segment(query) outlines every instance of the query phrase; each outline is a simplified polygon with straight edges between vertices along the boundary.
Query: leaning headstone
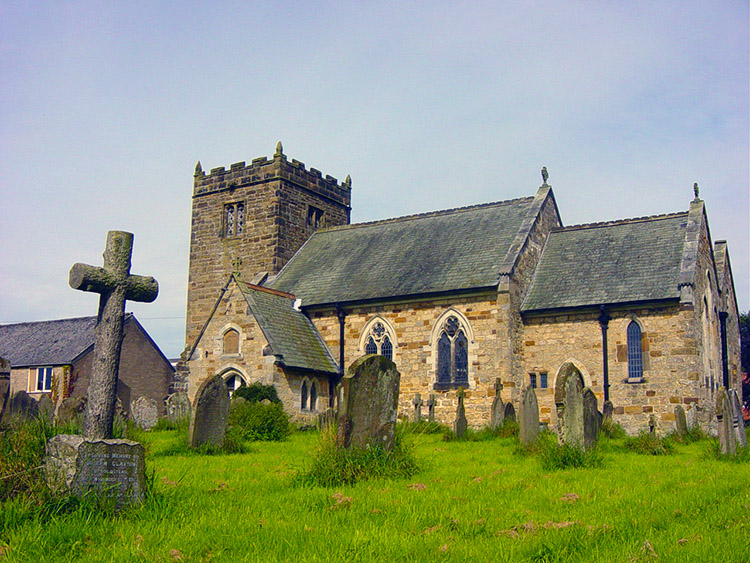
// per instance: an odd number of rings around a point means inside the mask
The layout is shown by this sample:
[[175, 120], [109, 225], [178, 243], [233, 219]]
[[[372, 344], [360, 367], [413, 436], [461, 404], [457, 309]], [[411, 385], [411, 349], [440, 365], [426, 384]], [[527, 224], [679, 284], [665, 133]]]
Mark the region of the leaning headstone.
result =
[[435, 394], [430, 394], [427, 402], [428, 412], [428, 422], [435, 422], [435, 415], [436, 399]]
[[2, 420], [3, 414], [7, 407], [8, 398], [10, 389], [10, 377], [11, 369], [10, 362], [1, 357], [0, 358], [0, 420]]
[[519, 440], [522, 445], [526, 445], [534, 443], [537, 439], [540, 433], [538, 401], [533, 387], [530, 385], [526, 387], [523, 396], [519, 416]]
[[686, 413], [686, 422], [688, 430], [689, 431], [697, 427], [697, 408], [695, 403], [691, 403]]
[[38, 416], [49, 424], [53, 423], [55, 407], [51, 397], [49, 393], [44, 393], [40, 398], [38, 402]]
[[421, 410], [423, 403], [420, 393], [416, 393], [412, 402], [414, 407], [414, 422], [421, 422]]
[[48, 442], [47, 448], [46, 469], [48, 482], [54, 490], [66, 490], [80, 496], [92, 491], [101, 496], [111, 496], [118, 507], [126, 505], [143, 503], [146, 494], [145, 454], [143, 446], [139, 443], [127, 440], [113, 439], [89, 441], [78, 435], [57, 435]]
[[400, 386], [400, 375], [394, 362], [381, 355], [370, 354], [359, 358], [350, 366], [347, 375], [342, 378], [342, 399], [339, 415], [337, 441], [340, 447], [347, 448], [353, 447], [362, 448], [374, 445], [390, 450], [393, 446]]
[[18, 390], [11, 398], [8, 405], [8, 415], [5, 421], [16, 421], [29, 420], [37, 417], [39, 413], [38, 406], [38, 402], [22, 390]]
[[230, 402], [229, 390], [221, 376], [217, 375], [205, 381], [200, 387], [196, 395], [194, 410], [191, 417], [189, 429], [188, 442], [189, 447], [197, 447], [203, 444], [207, 444], [219, 447], [223, 446], [227, 427]]
[[497, 428], [503, 425], [505, 410], [501, 395], [503, 385], [500, 378], [497, 377], [494, 385], [495, 393], [491, 407], [490, 420], [490, 426], [493, 428]]
[[688, 433], [688, 427], [686, 415], [682, 405], [678, 404], [674, 407], [675, 423], [675, 432], [677, 436], [682, 437], [686, 436]]
[[463, 387], [460, 387], [456, 394], [458, 403], [457, 404], [456, 417], [453, 423], [453, 429], [457, 437], [460, 438], [465, 434], [468, 424], [466, 417], [464, 401], [465, 393]]
[[603, 420], [612, 420], [614, 411], [613, 403], [608, 400], [603, 403], [602, 416]]
[[145, 396], [141, 396], [131, 403], [131, 417], [136, 426], [145, 430], [149, 430], [157, 424], [158, 420], [158, 407], [156, 401], [149, 397]]
[[584, 447], [584, 421], [583, 380], [579, 373], [573, 373], [567, 377], [564, 383], [562, 402], [557, 404], [559, 424], [559, 430], [558, 439], [560, 443], [580, 447]]
[[747, 446], [747, 439], [744, 425], [742, 405], [736, 390], [732, 389], [729, 393], [733, 411], [733, 427], [735, 434], [737, 445], [743, 448]]
[[318, 414], [317, 421], [317, 426], [318, 430], [323, 431], [327, 429], [332, 427], [335, 423], [336, 419], [336, 410], [330, 407], [325, 409], [325, 410]]
[[720, 387], [717, 392], [716, 397], [716, 415], [718, 426], [718, 433], [720, 450], [722, 454], [734, 456], [736, 452], [736, 435], [733, 425], [733, 408], [728, 395], [727, 391], [724, 387]]
[[509, 402], [504, 404], [504, 420], [507, 420], [515, 422], [516, 420], [516, 414], [515, 409], [512, 403]]
[[100, 294], [98, 319], [96, 327], [92, 375], [88, 388], [88, 400], [83, 435], [90, 440], [112, 438], [115, 411], [116, 391], [123, 334], [124, 309], [126, 300], [145, 302], [153, 302], [158, 294], [158, 282], [152, 277], [130, 275], [133, 234], [120, 231], [108, 231], [102, 267], [95, 267], [80, 263], [73, 264], [69, 274], [69, 285], [74, 289]]
[[180, 420], [189, 419], [191, 411], [191, 404], [186, 392], [182, 391], [177, 391], [168, 396], [165, 402], [166, 414], [168, 420], [172, 422], [176, 422]]
[[597, 445], [601, 424], [601, 415], [598, 410], [598, 401], [592, 389], [587, 386], [583, 392], [583, 445], [585, 450], [591, 450]]
[[83, 419], [86, 407], [87, 400], [85, 396], [69, 397], [63, 400], [57, 410], [55, 422], [58, 426], [69, 425], [77, 425], [82, 427]]

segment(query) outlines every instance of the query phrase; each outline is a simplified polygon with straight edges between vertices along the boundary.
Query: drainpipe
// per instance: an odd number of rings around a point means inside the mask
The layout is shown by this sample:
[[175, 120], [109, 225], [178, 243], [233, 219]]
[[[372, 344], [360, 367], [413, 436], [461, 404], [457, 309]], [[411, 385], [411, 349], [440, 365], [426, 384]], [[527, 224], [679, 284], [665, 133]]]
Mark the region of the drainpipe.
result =
[[608, 352], [607, 335], [608, 323], [611, 318], [603, 304], [600, 308], [600, 313], [598, 319], [601, 327], [602, 335], [603, 374], [604, 401], [609, 401], [608, 358]]
[[346, 314], [343, 308], [338, 303], [336, 306], [336, 311], [339, 322], [339, 371], [338, 378], [333, 387], [333, 389], [330, 395], [330, 406], [334, 407], [335, 388], [342, 379], [344, 375], [345, 357], [345, 326]]
[[721, 348], [722, 360], [722, 365], [723, 385], [725, 389], [729, 390], [728, 356], [727, 343], [726, 321], [728, 317], [728, 313], [723, 311], [719, 311], [720, 329]]

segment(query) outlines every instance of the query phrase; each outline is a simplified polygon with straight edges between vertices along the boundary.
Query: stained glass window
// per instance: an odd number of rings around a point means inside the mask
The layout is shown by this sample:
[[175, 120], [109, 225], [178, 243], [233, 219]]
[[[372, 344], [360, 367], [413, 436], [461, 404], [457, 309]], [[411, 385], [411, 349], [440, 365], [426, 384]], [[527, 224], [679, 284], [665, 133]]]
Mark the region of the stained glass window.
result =
[[468, 386], [469, 382], [468, 373], [468, 339], [459, 319], [451, 314], [444, 322], [441, 328], [441, 332], [437, 342], [437, 387], [458, 386]]
[[369, 337], [365, 349], [365, 353], [368, 354], [376, 354], [378, 353], [377, 346], [373, 338]]
[[365, 349], [365, 354], [380, 354], [393, 361], [393, 344], [387, 332], [386, 328], [382, 322], [379, 321], [374, 323], [370, 329], [369, 334], [366, 340]]
[[234, 218], [235, 210], [234, 205], [227, 205], [225, 208], [225, 218], [226, 228], [225, 233], [228, 238], [234, 235]]
[[242, 234], [244, 227], [244, 204], [238, 203], [236, 207], [236, 226], [235, 230], [237, 235]]
[[633, 320], [628, 326], [627, 331], [628, 370], [628, 379], [631, 381], [637, 381], [642, 379], [643, 375], [642, 355], [641, 332], [640, 326]]

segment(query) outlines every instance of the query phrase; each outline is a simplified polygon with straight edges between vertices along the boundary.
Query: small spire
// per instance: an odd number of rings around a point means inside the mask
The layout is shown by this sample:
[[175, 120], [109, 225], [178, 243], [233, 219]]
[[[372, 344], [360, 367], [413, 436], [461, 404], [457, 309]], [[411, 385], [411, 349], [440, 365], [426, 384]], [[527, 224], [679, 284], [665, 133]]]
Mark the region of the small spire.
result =
[[547, 185], [547, 181], [549, 176], [548, 173], [546, 166], [543, 166], [541, 170], [541, 173], [543, 181], [543, 185]]
[[694, 183], [693, 190], [694, 190], [695, 200], [698, 200], [699, 198], [699, 188], [698, 183]]
[[283, 155], [283, 147], [281, 141], [278, 141], [276, 147], [276, 151], [274, 155], [274, 157], [284, 156]]
[[202, 171], [202, 166], [200, 160], [198, 160], [196, 164], [195, 169], [194, 175], [197, 176], [202, 174], [203, 170]]
[[348, 186], [351, 186], [351, 178], [349, 174], [348, 173], [345, 179], [344, 184]]

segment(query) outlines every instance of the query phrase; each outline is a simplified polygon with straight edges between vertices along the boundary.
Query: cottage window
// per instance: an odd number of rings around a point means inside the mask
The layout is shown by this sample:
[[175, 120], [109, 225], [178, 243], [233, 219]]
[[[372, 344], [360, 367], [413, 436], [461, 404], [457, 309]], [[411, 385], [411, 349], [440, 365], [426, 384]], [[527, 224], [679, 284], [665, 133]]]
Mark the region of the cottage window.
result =
[[244, 203], [233, 203], [225, 205], [224, 212], [224, 237], [231, 237], [243, 234], [244, 229]]
[[451, 315], [442, 324], [437, 342], [437, 379], [435, 389], [463, 386], [468, 386], [468, 340], [463, 327], [457, 316]]
[[393, 344], [386, 328], [382, 322], [377, 321], [371, 327], [366, 338], [364, 350], [366, 354], [379, 354], [384, 356], [390, 360], [393, 360]]
[[53, 368], [51, 367], [36, 368], [36, 387], [35, 391], [40, 392], [47, 392], [51, 391], [52, 379]]
[[642, 346], [641, 337], [641, 328], [635, 321], [631, 321], [627, 329], [627, 342], [628, 364], [628, 382], [641, 382], [643, 378]]

